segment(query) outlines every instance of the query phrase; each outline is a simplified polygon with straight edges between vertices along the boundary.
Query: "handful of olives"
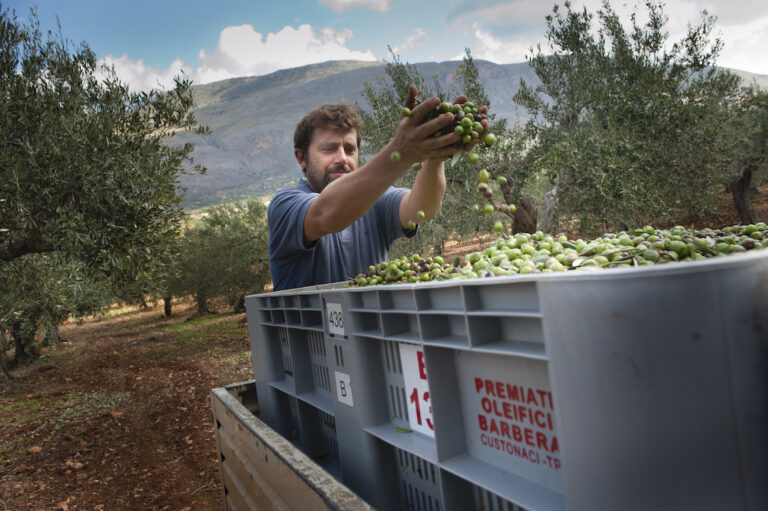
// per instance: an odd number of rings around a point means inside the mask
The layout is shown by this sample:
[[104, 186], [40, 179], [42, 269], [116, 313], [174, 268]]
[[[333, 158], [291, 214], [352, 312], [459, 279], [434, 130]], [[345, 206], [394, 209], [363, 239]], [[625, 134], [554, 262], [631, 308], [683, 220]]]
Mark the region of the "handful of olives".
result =
[[[461, 137], [461, 147], [456, 151], [459, 155], [467, 145], [474, 140], [479, 139], [483, 132], [482, 120], [487, 119], [487, 114], [483, 112], [471, 102], [468, 101], [462, 104], [452, 104], [443, 100], [433, 111], [428, 112], [422, 120], [422, 124], [450, 112], [453, 116], [453, 122], [432, 134], [436, 137], [454, 132]], [[488, 146], [492, 145], [495, 141], [495, 135], [489, 133], [484, 136], [483, 141]], [[403, 115], [407, 116], [411, 114], [410, 110], [404, 107], [401, 112]]]

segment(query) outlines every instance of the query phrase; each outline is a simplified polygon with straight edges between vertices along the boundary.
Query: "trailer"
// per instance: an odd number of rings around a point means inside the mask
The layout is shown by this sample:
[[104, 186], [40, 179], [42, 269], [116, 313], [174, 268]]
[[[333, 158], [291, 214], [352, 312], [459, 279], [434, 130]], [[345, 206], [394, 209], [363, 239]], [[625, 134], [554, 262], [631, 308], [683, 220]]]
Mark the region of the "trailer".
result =
[[255, 381], [246, 381], [211, 390], [211, 403], [223, 490], [224, 510], [242, 510], [283, 511], [290, 510], [369, 511], [373, 509], [359, 497], [307, 456], [258, 418], [258, 406]]

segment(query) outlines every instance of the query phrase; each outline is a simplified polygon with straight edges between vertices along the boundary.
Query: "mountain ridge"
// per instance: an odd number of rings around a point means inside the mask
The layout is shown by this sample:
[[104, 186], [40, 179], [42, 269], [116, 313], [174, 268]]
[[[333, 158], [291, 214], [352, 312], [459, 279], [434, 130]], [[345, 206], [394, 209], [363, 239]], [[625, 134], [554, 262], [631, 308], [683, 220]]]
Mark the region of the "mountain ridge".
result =
[[[307, 111], [319, 105], [344, 101], [364, 109], [368, 106], [363, 97], [364, 83], [368, 82], [378, 88], [380, 80], [388, 80], [384, 62], [342, 60], [330, 61], [276, 71], [266, 75], [233, 78], [207, 84], [195, 85], [192, 89], [195, 101], [194, 113], [200, 123], [212, 128], [212, 135], [202, 136], [187, 132], [178, 132], [173, 143], [195, 143], [194, 160], [208, 169], [205, 175], [191, 173], [181, 176], [179, 183], [185, 195], [183, 207], [190, 209], [255, 195], [267, 197], [279, 189], [295, 183], [302, 175], [293, 155], [293, 133], [296, 124]], [[512, 100], [522, 78], [533, 85], [539, 81], [527, 63], [501, 64], [475, 59], [480, 78], [491, 101], [491, 112], [513, 124], [525, 119], [525, 112], [520, 112]], [[443, 88], [449, 91], [459, 85], [454, 75], [461, 60], [438, 62], [425, 62], [413, 64], [429, 84], [435, 76]], [[752, 77], [763, 87], [768, 87], [768, 76], [735, 71], [747, 81]]]

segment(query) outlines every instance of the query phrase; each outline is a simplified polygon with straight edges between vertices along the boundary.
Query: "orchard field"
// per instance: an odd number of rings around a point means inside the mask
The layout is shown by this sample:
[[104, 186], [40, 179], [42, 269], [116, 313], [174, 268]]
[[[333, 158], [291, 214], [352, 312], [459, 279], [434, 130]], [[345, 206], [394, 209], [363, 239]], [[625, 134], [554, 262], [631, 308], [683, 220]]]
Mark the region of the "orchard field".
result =
[[192, 302], [178, 305], [171, 319], [164, 318], [162, 304], [143, 310], [136, 308], [116, 309], [102, 317], [88, 319], [81, 324], [67, 323], [60, 330], [67, 342], [45, 350], [38, 361], [14, 372], [15, 380], [0, 398], [0, 510], [148, 509], [159, 510], [221, 510], [221, 486], [209, 402], [209, 389], [252, 378], [245, 314], [220, 313], [186, 321], [195, 310]]

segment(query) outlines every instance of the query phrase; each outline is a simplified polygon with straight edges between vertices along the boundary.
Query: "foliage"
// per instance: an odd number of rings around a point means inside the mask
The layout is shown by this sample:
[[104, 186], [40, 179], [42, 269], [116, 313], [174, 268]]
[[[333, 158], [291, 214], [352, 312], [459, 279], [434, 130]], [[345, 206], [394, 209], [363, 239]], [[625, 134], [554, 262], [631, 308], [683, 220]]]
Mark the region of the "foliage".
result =
[[[405, 102], [409, 84], [416, 84], [420, 99], [435, 96], [448, 100], [462, 94], [467, 95], [468, 100], [478, 105], [491, 105], [480, 80], [478, 69], [467, 48], [466, 55], [455, 73], [461, 88], [446, 91], [435, 76], [431, 87], [414, 65], [402, 62], [398, 56], [392, 53], [392, 61], [386, 63], [386, 78], [379, 79], [376, 85], [365, 82], [363, 95], [370, 107], [360, 111], [363, 122], [363, 141], [362, 154], [374, 154], [385, 146], [394, 135], [402, 106]], [[462, 158], [455, 164], [446, 163], [447, 188], [441, 212], [429, 222], [419, 225], [419, 235], [409, 240], [400, 240], [393, 245], [390, 253], [397, 255], [414, 252], [429, 253], [440, 253], [447, 240], [480, 230], [488, 231], [493, 223], [489, 217], [471, 214], [471, 204], [477, 201], [476, 180], [476, 168], [468, 163], [467, 158]], [[492, 113], [489, 117], [492, 133], [506, 134], [506, 121], [493, 122]], [[395, 186], [411, 187], [415, 178], [415, 172], [406, 172]], [[474, 151], [484, 155], [488, 162], [496, 162], [492, 155], [480, 143]]]
[[[165, 142], [180, 128], [208, 132], [192, 116], [191, 82], [178, 78], [172, 91], [131, 92], [116, 77], [114, 70], [104, 69], [105, 79], [99, 79], [95, 56], [85, 43], [73, 48], [60, 34], [42, 33], [34, 10], [27, 23], [20, 22], [11, 10], [0, 11], [0, 225], [0, 274], [17, 296], [23, 288], [45, 287], [47, 300], [38, 313], [29, 308], [3, 308], [0, 317], [24, 316], [24, 346], [31, 346], [39, 317], [59, 317], [70, 305], [67, 294], [56, 295], [59, 284], [70, 287], [80, 285], [92, 278], [118, 287], [151, 270], [179, 231], [183, 214], [176, 182], [191, 161], [192, 144], [173, 146]], [[61, 273], [52, 272], [35, 273], [40, 265], [63, 265]], [[63, 281], [42, 280], [49, 275]]]
[[101, 274], [93, 274], [78, 260], [61, 253], [29, 254], [4, 264], [0, 277], [0, 288], [4, 290], [0, 295], [0, 325], [7, 327], [16, 342], [16, 348], [14, 360], [16, 364], [36, 357], [37, 350], [32, 341], [40, 329], [57, 325], [68, 317], [82, 317], [93, 313], [110, 304], [113, 296], [111, 287]]
[[179, 127], [191, 128], [195, 126], [189, 80], [177, 80], [175, 89], [167, 92], [156, 91], [132, 93], [110, 71], [104, 81], [97, 80], [95, 56], [85, 44], [71, 52], [67, 42], [50, 34], [44, 41], [34, 18], [30, 25], [20, 25], [6, 10], [0, 19], [0, 92], [3, 96], [0, 137], [4, 146], [0, 156], [0, 196], [4, 199], [0, 206], [4, 232], [0, 245], [0, 261], [10, 261], [25, 254], [64, 251], [107, 270], [144, 259], [174, 233], [182, 216], [176, 182], [193, 149], [191, 145], [176, 147], [162, 143]]
[[713, 35], [715, 19], [704, 11], [699, 24], [690, 26], [684, 39], [669, 45], [665, 27], [667, 20], [661, 1], [647, 1], [647, 21], [641, 25], [637, 10], [632, 14], [628, 31], [607, 1], [597, 13], [600, 30], [593, 32], [593, 14], [586, 9], [576, 11], [565, 1], [565, 13], [556, 5], [547, 19], [547, 36], [552, 54], [547, 56], [539, 47], [528, 60], [542, 83], [534, 87], [522, 81], [514, 100], [532, 114], [526, 130], [533, 148], [529, 161], [531, 169], [546, 172], [557, 187], [560, 220], [578, 216], [583, 231], [590, 232], [651, 223], [665, 216], [693, 219], [713, 212], [723, 188], [722, 170], [727, 164], [725, 149], [729, 142], [719, 129], [728, 118], [728, 105], [735, 101], [741, 83], [737, 76], [713, 67], [723, 43]]
[[175, 279], [171, 281], [170, 289], [175, 296], [195, 295], [199, 313], [207, 312], [207, 299], [224, 296], [237, 312], [242, 312], [245, 293], [257, 293], [263, 290], [270, 277], [268, 262], [268, 233], [266, 221], [266, 205], [253, 198], [241, 203], [234, 202], [220, 205], [205, 216], [194, 226], [186, 229], [180, 243], [179, 264]]

